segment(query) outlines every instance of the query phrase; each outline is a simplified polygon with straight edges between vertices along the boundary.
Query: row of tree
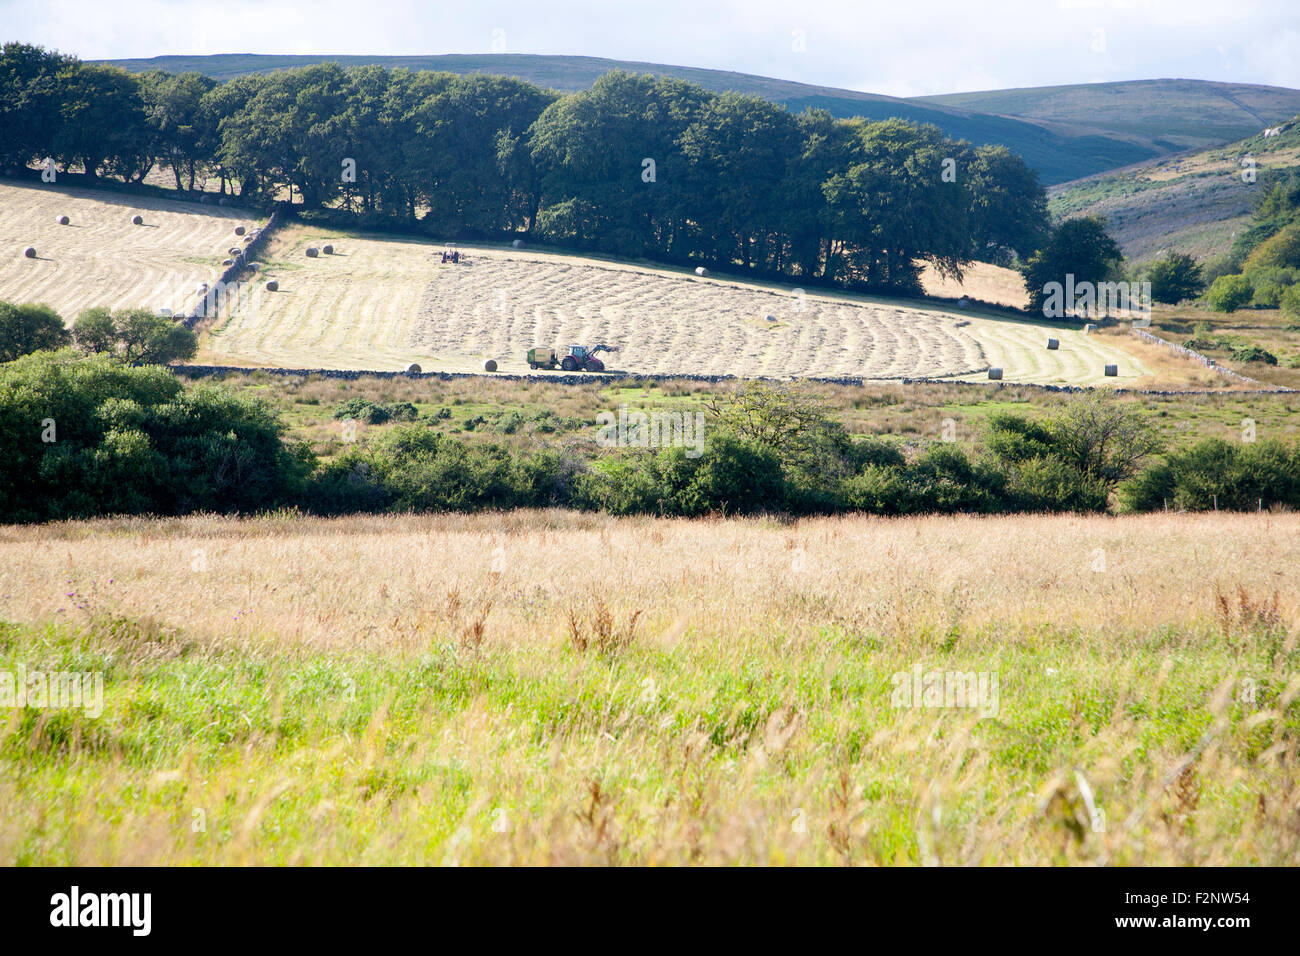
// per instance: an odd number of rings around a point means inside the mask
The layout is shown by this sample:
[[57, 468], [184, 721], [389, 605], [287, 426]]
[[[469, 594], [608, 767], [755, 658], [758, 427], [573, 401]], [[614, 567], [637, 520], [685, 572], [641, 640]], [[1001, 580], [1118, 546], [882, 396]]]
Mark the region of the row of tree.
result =
[[1048, 231], [1045, 194], [1032, 170], [1005, 148], [952, 141], [935, 128], [899, 121], [842, 120], [816, 109], [797, 115], [757, 97], [712, 92], [685, 82], [611, 71], [586, 91], [563, 95], [511, 78], [323, 64], [218, 82], [198, 74], [133, 74], [27, 45], [7, 44], [0, 59], [0, 161], [15, 167], [50, 157], [64, 168], [138, 183], [155, 168], [169, 169], [178, 191], [200, 190], [209, 180], [256, 203], [289, 198], [305, 207], [349, 212], [371, 227], [390, 222], [468, 238], [520, 233], [615, 254], [718, 264], [813, 281], [916, 290], [919, 259], [955, 275], [970, 260], [1032, 255]]

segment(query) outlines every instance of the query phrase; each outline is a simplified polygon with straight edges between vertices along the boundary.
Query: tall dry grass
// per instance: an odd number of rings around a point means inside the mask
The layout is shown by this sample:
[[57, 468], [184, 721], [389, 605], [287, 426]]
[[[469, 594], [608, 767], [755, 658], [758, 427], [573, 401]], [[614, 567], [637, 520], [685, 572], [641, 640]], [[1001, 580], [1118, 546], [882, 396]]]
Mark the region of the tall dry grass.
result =
[[[521, 511], [458, 517], [117, 520], [0, 530], [0, 618], [17, 623], [0, 634], [0, 664], [80, 662], [109, 672], [106, 713], [60, 733], [53, 716], [12, 714], [4, 733], [0, 858], [3, 862], [978, 863], [1287, 863], [1300, 851], [1296, 653], [1300, 516], [1247, 515], [681, 521]], [[996, 712], [895, 706], [893, 676], [914, 668], [997, 675]]]

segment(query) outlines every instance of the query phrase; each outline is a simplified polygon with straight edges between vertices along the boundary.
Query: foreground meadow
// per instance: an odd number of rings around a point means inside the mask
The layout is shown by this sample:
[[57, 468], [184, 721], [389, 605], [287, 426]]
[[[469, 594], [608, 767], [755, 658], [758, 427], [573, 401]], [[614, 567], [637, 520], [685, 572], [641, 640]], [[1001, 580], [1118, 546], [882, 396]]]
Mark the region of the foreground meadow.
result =
[[[0, 670], [102, 672], [103, 710], [0, 708], [0, 864], [329, 863], [1289, 864], [1300, 856], [1300, 677], [1296, 677], [1300, 516], [1291, 514], [1046, 517], [675, 521], [527, 511], [471, 516], [113, 520], [0, 530]], [[910, 694], [934, 678], [973, 696]]]

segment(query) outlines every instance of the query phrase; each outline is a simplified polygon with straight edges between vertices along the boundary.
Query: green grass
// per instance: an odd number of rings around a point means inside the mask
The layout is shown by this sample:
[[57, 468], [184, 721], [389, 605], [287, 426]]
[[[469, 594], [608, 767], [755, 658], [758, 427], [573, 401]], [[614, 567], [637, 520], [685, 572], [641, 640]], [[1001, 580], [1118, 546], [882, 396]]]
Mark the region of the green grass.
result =
[[[225, 384], [265, 399], [281, 411], [290, 429], [290, 437], [310, 442], [318, 453], [329, 457], [344, 449], [334, 411], [343, 401], [360, 396], [374, 402], [412, 402], [424, 424], [467, 441], [498, 441], [519, 449], [542, 443], [574, 443], [595, 455], [596, 417], [601, 410], [616, 413], [624, 403], [632, 411], [702, 411], [711, 394], [725, 396], [727, 390], [696, 383], [563, 385], [532, 381], [523, 389], [512, 383], [494, 382], [487, 395], [482, 380], [285, 379], [257, 375], [228, 377]], [[945, 419], [954, 419], [960, 441], [980, 444], [987, 417], [1004, 411], [1038, 419], [1055, 414], [1069, 397], [1029, 388], [968, 387], [945, 385], [882, 385], [860, 387], [808, 386], [854, 436], [892, 437], [912, 446], [939, 438]], [[1240, 394], [1227, 391], [1212, 395], [1132, 396], [1120, 400], [1140, 405], [1171, 447], [1180, 447], [1205, 437], [1233, 438], [1240, 434], [1243, 419], [1253, 419], [1260, 437], [1288, 437], [1295, 433], [1300, 396]], [[1235, 366], [1248, 374], [1300, 383], [1300, 370], [1249, 363]], [[1168, 323], [1188, 331], [1183, 335], [1156, 328], [1171, 341], [1187, 338], [1200, 310], [1191, 319], [1169, 318]], [[361, 426], [358, 435], [363, 442], [397, 425]], [[1300, 333], [1279, 333], [1297, 341], [1296, 346], [1276, 346], [1280, 360], [1300, 349]], [[518, 425], [506, 434], [500, 425], [513, 417]], [[484, 420], [467, 430], [467, 421]], [[437, 417], [442, 408], [451, 414], [446, 418]]]
[[[933, 746], [962, 748], [979, 769], [980, 787], [953, 790], [936, 833], [924, 836], [915, 822], [927, 786], [897, 737], [916, 734], [915, 712], [891, 707], [891, 674], [909, 670], [913, 658], [871, 636], [828, 625], [819, 632], [819, 654], [783, 654], [783, 633], [750, 636], [742, 663], [731, 649], [697, 645], [676, 652], [636, 645], [606, 656], [549, 644], [509, 651], [473, 650], [448, 633], [413, 655], [208, 648], [127, 620], [80, 629], [5, 627], [0, 666], [104, 672], [104, 715], [93, 720], [74, 711], [14, 711], [0, 737], [6, 824], [0, 832], [0, 863], [67, 866], [107, 856], [173, 863], [331, 863], [532, 862], [568, 853], [585, 862], [725, 860], [726, 812], [748, 813], [771, 836], [742, 852], [746, 862], [923, 862], [931, 852], [961, 860], [963, 834], [991, 827], [1024, 829], [1026, 846], [983, 845], [974, 862], [1006, 862], [1038, 851], [1059, 862], [1096, 849], [1088, 838], [1060, 840], [1072, 810], [1041, 813], [1023, 781], [1048, 778], [1056, 767], [1090, 766], [1108, 757], [1103, 741], [1121, 734], [1130, 746], [1111, 786], [1099, 786], [1098, 803], [1120, 806], [1156, 754], [1188, 753], [1217, 722], [1217, 747], [1247, 768], [1237, 782], [1206, 780], [1197, 810], [1200, 827], [1223, 827], [1251, 808], [1237, 794], [1272, 784], [1260, 752], [1276, 732], [1297, 733], [1300, 717], [1293, 703], [1282, 725], [1253, 725], [1255, 709], [1229, 704], [1217, 715], [1208, 704], [1226, 675], [1276, 672], [1264, 645], [1247, 652], [1189, 631], [1140, 635], [1104, 646], [1071, 631], [1046, 631], [1034, 644], [999, 648], [996, 634], [952, 632], [926, 666], [970, 672], [994, 666], [1000, 676], [998, 715], [985, 721], [949, 712], [926, 717]], [[831, 831], [832, 840], [796, 841], [783, 818], [798, 807]], [[807, 715], [793, 744], [773, 745], [772, 738], [790, 712]], [[711, 802], [739, 770], [744, 795], [728, 810]], [[672, 821], [683, 815], [705, 831], [691, 844]], [[1261, 692], [1266, 705], [1281, 689], [1267, 678]], [[1138, 862], [1144, 852], [1130, 848], [1114, 862]], [[846, 821], [838, 844], [833, 829], [837, 813]], [[853, 783], [837, 794], [841, 773]]]

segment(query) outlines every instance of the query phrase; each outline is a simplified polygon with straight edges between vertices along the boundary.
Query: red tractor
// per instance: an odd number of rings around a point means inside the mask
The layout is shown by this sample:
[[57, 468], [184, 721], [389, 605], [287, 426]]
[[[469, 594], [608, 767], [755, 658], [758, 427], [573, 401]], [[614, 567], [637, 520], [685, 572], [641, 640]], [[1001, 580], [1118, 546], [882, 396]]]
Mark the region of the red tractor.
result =
[[605, 371], [605, 364], [595, 356], [599, 351], [614, 352], [618, 349], [601, 343], [591, 348], [579, 345], [571, 345], [566, 354], [560, 357], [554, 349], [544, 348], [534, 348], [529, 351], [527, 358], [531, 369], [545, 368], [553, 370], [558, 366], [564, 370], [571, 372], [576, 371], [601, 372]]

